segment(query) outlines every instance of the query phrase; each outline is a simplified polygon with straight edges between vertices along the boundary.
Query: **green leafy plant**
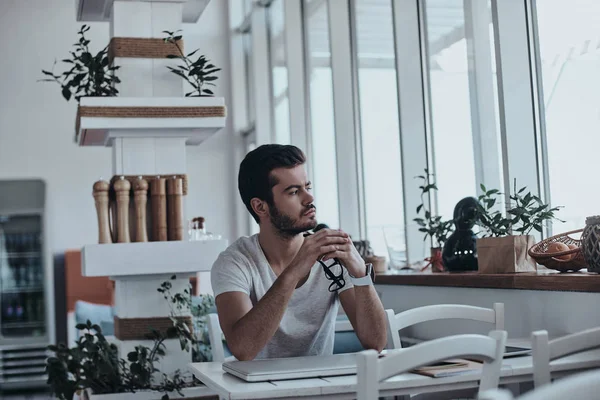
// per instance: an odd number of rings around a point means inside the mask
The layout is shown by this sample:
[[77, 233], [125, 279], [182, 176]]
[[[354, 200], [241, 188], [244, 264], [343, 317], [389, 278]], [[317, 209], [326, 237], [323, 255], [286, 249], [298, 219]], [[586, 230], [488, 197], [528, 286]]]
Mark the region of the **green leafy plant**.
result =
[[110, 66], [108, 55], [108, 46], [99, 51], [96, 55], [92, 55], [89, 46], [90, 41], [85, 37], [85, 33], [89, 31], [90, 27], [84, 24], [78, 32], [79, 40], [74, 44], [75, 50], [70, 52], [71, 58], [63, 59], [62, 62], [69, 65], [68, 70], [55, 75], [54, 68], [57, 62], [55, 60], [52, 71], [42, 70], [43, 74], [49, 78], [39, 79], [43, 81], [57, 82], [60, 86], [63, 97], [68, 101], [73, 97], [79, 102], [80, 98], [86, 96], [116, 96], [118, 92], [115, 85], [121, 82], [114, 72], [119, 66]]
[[193, 344], [192, 353], [192, 358], [194, 362], [207, 362], [212, 361], [212, 352], [208, 329], [207, 315], [215, 304], [214, 296], [206, 294], [207, 295], [200, 295], [200, 304], [192, 305], [192, 314], [194, 317], [194, 331], [196, 340]]
[[554, 215], [562, 207], [558, 206], [551, 209], [548, 204], [544, 204], [538, 196], [532, 194], [523, 187], [518, 190], [515, 179], [513, 194], [509, 195], [510, 200], [506, 208], [506, 214], [503, 214], [496, 205], [499, 204], [498, 198], [504, 195], [497, 189], [492, 189], [488, 190], [483, 184], [479, 185], [483, 193], [478, 197], [479, 203], [479, 224], [483, 230], [483, 237], [499, 237], [509, 235], [515, 232], [522, 235], [528, 235], [533, 229], [541, 233], [544, 224], [552, 220], [557, 220], [563, 222]]
[[423, 211], [423, 217], [419, 217], [412, 219], [420, 226], [419, 231], [424, 233], [424, 242], [429, 237], [432, 241], [432, 247], [441, 247], [446, 242], [453, 224], [453, 220], [443, 220], [441, 216], [436, 216], [432, 215], [431, 211], [427, 208], [424, 195], [429, 194], [433, 191], [438, 189], [435, 182], [433, 180], [433, 174], [429, 173], [429, 171], [426, 167], [424, 170], [425, 174], [415, 177], [422, 180], [423, 182], [419, 187], [421, 190], [421, 203], [416, 210], [417, 216]]
[[75, 327], [82, 332], [74, 347], [70, 349], [63, 344], [49, 346], [48, 349], [55, 354], [46, 360], [46, 369], [48, 376], [48, 381], [55, 396], [62, 400], [72, 400], [75, 393], [90, 387], [95, 393], [115, 393], [124, 391], [117, 348], [114, 344], [108, 343], [103, 335], [99, 326], [87, 321], [87, 324], [79, 324]]
[[189, 83], [194, 90], [185, 94], [186, 97], [209, 96], [214, 96], [213, 91], [205, 86], [216, 86], [213, 82], [219, 79], [214, 74], [221, 70], [210, 62], [204, 55], [200, 55], [196, 60], [190, 58], [199, 50], [195, 50], [185, 55], [179, 43], [182, 37], [181, 35], [177, 35], [178, 32], [162, 31], [169, 36], [164, 41], [173, 44], [176, 48], [178, 54], [167, 55], [167, 58], [180, 60], [184, 63], [176, 67], [167, 67], [171, 72], [181, 77]]
[[[49, 350], [54, 353], [46, 362], [47, 381], [56, 397], [62, 400], [72, 400], [74, 394], [90, 388], [94, 394], [108, 394], [151, 390], [163, 393], [162, 400], [169, 400], [168, 393], [176, 392], [183, 397], [182, 388], [195, 385], [198, 381], [193, 378], [188, 380], [177, 370], [171, 377], [163, 373], [160, 383], [155, 382], [156, 375], [159, 371], [155, 365], [165, 354], [166, 348], [163, 342], [168, 338], [179, 337], [182, 350], [189, 351], [192, 344], [197, 342], [189, 327], [177, 317], [191, 304], [191, 287], [181, 293], [171, 294], [172, 283], [165, 280], [157, 290], [165, 295], [171, 308], [171, 319], [174, 323], [164, 333], [151, 329], [147, 338], [152, 341], [151, 347], [139, 345], [126, 355], [127, 359], [118, 358], [118, 348], [106, 340], [99, 326], [90, 322], [75, 326], [81, 333], [74, 347], [69, 348], [62, 344], [48, 346]], [[170, 279], [177, 279], [174, 274]], [[199, 311], [206, 313], [204, 309]]]
[[[172, 285], [170, 281], [166, 281], [156, 290], [163, 294], [171, 309], [171, 319], [182, 349], [187, 351], [192, 350], [192, 358], [194, 362], [199, 362], [212, 361], [212, 355], [210, 341], [208, 332], [207, 315], [215, 303], [214, 297], [210, 295], [199, 295], [200, 300], [199, 304], [193, 304], [191, 294], [191, 285], [181, 293], [171, 294]], [[193, 317], [194, 332], [190, 331], [189, 327], [178, 318], [183, 310], [190, 309]], [[174, 275], [171, 279], [175, 279]]]

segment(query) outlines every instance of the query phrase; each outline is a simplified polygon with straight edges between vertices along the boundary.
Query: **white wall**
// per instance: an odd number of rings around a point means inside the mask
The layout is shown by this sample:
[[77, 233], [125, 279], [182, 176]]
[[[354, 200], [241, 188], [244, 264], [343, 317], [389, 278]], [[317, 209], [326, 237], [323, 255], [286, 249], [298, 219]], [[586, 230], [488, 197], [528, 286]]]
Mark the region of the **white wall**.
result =
[[[76, 102], [63, 100], [58, 84], [35, 82], [42, 77], [41, 69], [51, 69], [55, 59], [59, 60], [56, 71], [64, 71], [59, 59], [66, 58], [81, 24], [75, 21], [75, 0], [1, 0], [0, 5], [0, 100], [0, 179], [41, 177], [46, 183], [50, 249], [55, 253], [97, 242], [97, 225], [93, 198], [91, 194], [94, 180], [111, 177], [111, 152], [109, 148], [77, 147], [73, 141]], [[237, 173], [237, 166], [233, 166], [232, 130], [228, 127], [198, 147], [188, 147], [187, 160], [189, 190], [186, 202], [188, 216], [206, 216], [209, 230], [222, 233], [231, 241], [235, 238], [235, 202], [239, 197], [232, 182]], [[212, 0], [197, 24], [185, 24], [184, 29], [186, 48], [199, 50], [222, 68], [215, 93], [229, 100], [231, 89], [229, 85], [229, 54], [227, 2], [220, 0]], [[87, 34], [94, 52], [106, 45], [109, 39], [109, 23], [90, 23], [91, 29]]]

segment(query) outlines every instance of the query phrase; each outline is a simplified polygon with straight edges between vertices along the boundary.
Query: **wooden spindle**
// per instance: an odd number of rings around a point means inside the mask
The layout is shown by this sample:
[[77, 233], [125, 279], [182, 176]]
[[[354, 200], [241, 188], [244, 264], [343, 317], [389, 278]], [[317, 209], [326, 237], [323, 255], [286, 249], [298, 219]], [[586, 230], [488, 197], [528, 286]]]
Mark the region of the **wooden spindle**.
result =
[[129, 181], [122, 176], [113, 185], [116, 194], [117, 210], [117, 243], [130, 243], [129, 222], [129, 206], [131, 185]]
[[167, 202], [168, 218], [167, 222], [168, 230], [168, 240], [172, 241], [183, 240], [183, 206], [182, 202], [183, 192], [183, 182], [181, 178], [174, 177], [167, 180]]
[[136, 228], [135, 231], [135, 242], [147, 242], [148, 240], [146, 221], [147, 198], [148, 190], [148, 182], [140, 176], [135, 180], [133, 185], [135, 209]]
[[93, 184], [93, 196], [95, 200], [95, 206], [97, 214], [99, 238], [97, 242], [101, 244], [106, 243], [112, 243], [110, 224], [109, 219], [109, 195], [110, 183], [104, 180], [99, 180]]
[[166, 186], [165, 179], [158, 176], [150, 182], [151, 200], [152, 224], [152, 228], [151, 241], [167, 241], [167, 215], [166, 192]]

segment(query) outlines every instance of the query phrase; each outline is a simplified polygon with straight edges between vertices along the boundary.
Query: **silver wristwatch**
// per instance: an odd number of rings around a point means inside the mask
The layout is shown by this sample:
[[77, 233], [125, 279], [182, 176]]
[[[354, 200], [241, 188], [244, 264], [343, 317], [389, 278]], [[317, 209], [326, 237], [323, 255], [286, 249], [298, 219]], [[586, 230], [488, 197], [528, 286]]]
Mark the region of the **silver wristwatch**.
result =
[[372, 271], [372, 264], [367, 262], [366, 267], [366, 275], [363, 277], [357, 278], [353, 276], [348, 272], [351, 281], [354, 286], [364, 286], [373, 285], [373, 282], [371, 277]]

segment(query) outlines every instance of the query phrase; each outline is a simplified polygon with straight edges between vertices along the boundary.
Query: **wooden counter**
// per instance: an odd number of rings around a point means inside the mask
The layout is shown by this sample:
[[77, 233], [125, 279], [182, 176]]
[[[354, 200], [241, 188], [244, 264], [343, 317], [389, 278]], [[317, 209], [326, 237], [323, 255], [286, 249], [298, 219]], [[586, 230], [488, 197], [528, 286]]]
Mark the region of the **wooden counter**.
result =
[[558, 271], [544, 270], [536, 273], [496, 274], [480, 274], [476, 272], [435, 273], [429, 272], [395, 272], [389, 271], [384, 274], [378, 274], [374, 282], [378, 285], [401, 285], [424, 286], [453, 287], [478, 288], [509, 289], [556, 291], [600, 292], [600, 274], [585, 272], [569, 273], [559, 273]]

